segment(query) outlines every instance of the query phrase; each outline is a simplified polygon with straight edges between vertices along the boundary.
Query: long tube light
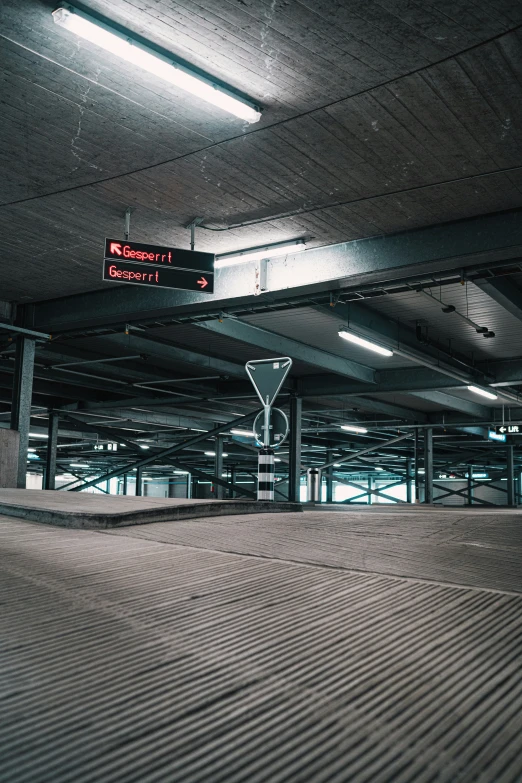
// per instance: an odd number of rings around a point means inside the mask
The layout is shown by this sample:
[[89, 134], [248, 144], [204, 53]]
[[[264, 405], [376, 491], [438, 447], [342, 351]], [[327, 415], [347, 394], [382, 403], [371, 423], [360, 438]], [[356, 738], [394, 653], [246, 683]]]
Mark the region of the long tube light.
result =
[[362, 338], [343, 328], [338, 331], [340, 337], [361, 347], [387, 357], [391, 357], [394, 352], [390, 350], [363, 338]]
[[71, 6], [61, 6], [52, 13], [55, 23], [111, 53], [134, 65], [142, 68], [152, 74], [250, 123], [258, 122], [262, 114], [258, 107], [252, 102], [237, 96], [233, 92], [150, 48], [107, 24]]
[[215, 262], [214, 267], [219, 268], [228, 267], [261, 259], [274, 257], [304, 250], [306, 249], [304, 239], [297, 239], [271, 244], [218, 255]]
[[468, 385], [467, 388], [470, 391], [476, 394], [487, 398], [488, 399], [498, 399], [498, 396], [495, 394], [473, 385]]
[[355, 426], [349, 425], [341, 425], [341, 429], [343, 430], [361, 434], [365, 434], [369, 431], [366, 428], [362, 427]]
[[237, 436], [248, 437], [253, 437], [255, 436], [253, 431], [249, 431], [241, 429], [231, 429], [230, 433]]

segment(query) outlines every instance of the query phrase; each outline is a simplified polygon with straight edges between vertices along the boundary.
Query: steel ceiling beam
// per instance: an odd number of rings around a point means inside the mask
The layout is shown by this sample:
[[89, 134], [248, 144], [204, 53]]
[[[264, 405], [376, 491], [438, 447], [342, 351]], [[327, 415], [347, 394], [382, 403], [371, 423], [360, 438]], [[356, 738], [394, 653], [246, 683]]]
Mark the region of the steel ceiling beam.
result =
[[[101, 347], [112, 349], [117, 355], [123, 348], [156, 357], [164, 361], [180, 362], [209, 371], [213, 371], [222, 376], [245, 377], [245, 370], [243, 364], [211, 356], [203, 350], [199, 351], [180, 347], [157, 335], [152, 335], [141, 332], [132, 332], [128, 335], [123, 334], [107, 335], [99, 338]], [[193, 380], [197, 384], [197, 376]]]
[[[375, 391], [382, 393], [395, 393], [408, 394], [417, 392], [463, 388], [468, 385], [466, 381], [461, 382], [444, 374], [440, 374], [435, 367], [413, 367], [395, 368], [387, 370], [379, 370], [377, 374], [377, 387]], [[308, 376], [296, 380], [297, 393], [304, 397], [317, 397], [333, 395], [358, 396], [368, 391], [358, 383], [354, 382], [346, 383], [332, 377], [328, 378], [321, 376]], [[522, 376], [518, 367], [518, 362], [512, 362], [512, 370], [506, 370], [504, 378], [507, 382], [510, 378], [514, 384]], [[522, 395], [519, 400], [514, 394], [507, 394], [508, 401], [522, 402]], [[496, 388], [495, 391], [500, 397], [507, 393], [500, 388]]]
[[[463, 386], [453, 379], [438, 373], [432, 369], [421, 367], [409, 367], [378, 371], [378, 386], [376, 390], [380, 393], [405, 393], [437, 389], [448, 389]], [[369, 391], [359, 383], [342, 381], [338, 378], [319, 376], [307, 376], [297, 379], [297, 393], [304, 397], [318, 397], [331, 395], [358, 396]]]
[[[395, 417], [400, 419], [411, 420], [420, 423], [424, 423], [429, 420], [425, 413], [389, 402], [364, 396], [350, 396], [349, 402], [351, 406]], [[330, 395], [329, 400], [335, 402], [340, 402], [345, 408], [347, 401], [345, 398], [340, 398]], [[325, 408], [324, 413], [328, 416], [329, 410]]]
[[448, 394], [444, 392], [433, 390], [435, 391], [419, 391], [411, 393], [414, 397], [438, 404], [455, 411], [485, 420], [491, 418], [493, 414], [492, 409], [484, 405]]
[[[268, 278], [270, 293], [264, 295], [265, 299], [274, 301], [314, 292], [353, 287], [375, 282], [381, 283], [427, 271], [454, 270], [486, 262], [491, 263], [522, 255], [522, 211], [511, 210], [398, 233], [348, 242], [279, 257], [270, 261]], [[227, 307], [232, 303], [255, 301], [255, 261], [235, 266], [216, 270], [215, 293], [211, 295], [198, 293], [127, 286], [109, 286], [98, 291], [37, 303], [31, 306], [32, 316], [22, 326], [56, 333], [101, 325], [137, 322], [149, 318], [160, 318], [176, 312], [203, 312]]]
[[237, 319], [225, 318], [221, 321], [215, 320], [202, 322], [197, 324], [198, 328], [221, 336], [225, 336], [266, 350], [273, 351], [273, 355], [280, 356], [288, 355], [292, 358], [320, 368], [327, 372], [336, 374], [364, 382], [374, 384], [376, 380], [376, 374], [374, 369], [354, 361], [305, 344], [295, 340]]
[[[111, 409], [110, 418], [105, 422], [101, 421], [102, 426], [124, 427], [132, 424], [141, 425], [158, 426], [154, 431], [160, 433], [164, 431], [158, 427], [170, 428], [197, 429], [205, 430], [211, 428], [207, 422], [211, 421], [213, 427], [216, 420], [216, 413], [186, 411], [186, 415], [177, 412], [175, 408], [167, 412], [150, 412], [146, 410], [136, 410], [116, 407]], [[78, 410], [79, 415], [88, 415], [87, 421], [93, 420], [95, 426], [101, 415], [93, 414]], [[231, 414], [222, 413], [218, 416], [218, 421], [237, 418]]]

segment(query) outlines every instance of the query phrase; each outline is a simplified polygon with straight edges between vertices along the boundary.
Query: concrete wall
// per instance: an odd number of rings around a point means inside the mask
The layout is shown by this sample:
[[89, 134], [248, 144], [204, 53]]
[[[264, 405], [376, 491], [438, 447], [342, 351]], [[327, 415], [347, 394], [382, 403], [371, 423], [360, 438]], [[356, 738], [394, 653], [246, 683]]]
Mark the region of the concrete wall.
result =
[[16, 488], [18, 459], [19, 443], [19, 432], [8, 429], [0, 429], [0, 488]]

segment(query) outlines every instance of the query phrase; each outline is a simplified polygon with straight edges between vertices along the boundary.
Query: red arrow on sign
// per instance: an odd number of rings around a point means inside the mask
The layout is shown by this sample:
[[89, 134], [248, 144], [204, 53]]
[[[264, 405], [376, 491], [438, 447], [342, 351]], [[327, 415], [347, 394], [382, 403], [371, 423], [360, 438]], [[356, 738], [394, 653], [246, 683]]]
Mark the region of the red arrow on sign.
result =
[[121, 248], [121, 244], [112, 242], [110, 244], [110, 253], [114, 255], [115, 254], [119, 256], [123, 255], [122, 254]]
[[203, 290], [208, 284], [208, 281], [203, 277], [197, 281], [197, 284], [199, 284]]

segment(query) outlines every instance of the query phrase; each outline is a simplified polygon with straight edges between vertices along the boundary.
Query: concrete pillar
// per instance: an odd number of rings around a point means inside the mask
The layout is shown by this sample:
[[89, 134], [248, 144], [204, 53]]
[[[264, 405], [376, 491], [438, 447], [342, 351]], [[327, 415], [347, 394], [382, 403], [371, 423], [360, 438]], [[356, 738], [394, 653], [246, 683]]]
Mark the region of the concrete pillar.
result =
[[167, 495], [170, 499], [176, 497], [175, 485], [173, 477], [169, 477], [168, 480], [168, 490]]
[[[236, 478], [237, 474], [236, 467], [234, 464], [231, 468], [230, 483], [235, 484], [236, 482]], [[232, 499], [235, 497], [235, 493], [232, 489], [230, 492], [230, 499]]]
[[467, 485], [467, 500], [466, 504], [469, 506], [473, 506], [473, 465], [468, 465], [468, 469], [467, 474], [468, 472]]
[[406, 500], [408, 503], [412, 503], [412, 473], [413, 461], [410, 457], [406, 462]]
[[429, 504], [433, 503], [433, 427], [429, 427], [425, 429], [424, 442], [424, 465], [425, 473], [424, 477], [425, 481], [425, 492], [424, 503]]
[[298, 397], [292, 397], [290, 401], [290, 435], [289, 458], [289, 501], [299, 502], [300, 498], [301, 451], [301, 432], [302, 410], [302, 399]]
[[[215, 440], [214, 475], [222, 479], [223, 467], [223, 437], [218, 435]], [[216, 499], [223, 499], [224, 493], [224, 488], [218, 484], [215, 484], [214, 491]]]
[[10, 429], [0, 429], [0, 488], [17, 488], [18, 466], [19, 438], [20, 437], [18, 431]]
[[514, 480], [514, 463], [513, 446], [509, 444], [506, 448], [507, 456], [507, 502], [508, 506], [515, 506]]
[[59, 418], [58, 414], [50, 411], [48, 423], [48, 434], [46, 460], [43, 489], [48, 490], [55, 490], [56, 470], [57, 449]]
[[142, 496], [143, 492], [142, 469], [143, 468], [137, 468], [136, 471], [136, 484], [135, 495], [138, 496]]
[[[326, 484], [326, 503], [333, 503], [333, 466], [331, 466], [325, 470]], [[333, 459], [333, 451], [329, 450], [327, 452], [327, 462], [331, 462]]]
[[123, 495], [127, 495], [128, 485], [128, 475], [126, 472], [123, 476], [122, 487], [122, 493]]
[[193, 487], [192, 476], [189, 472], [186, 478], [186, 495], [187, 499], [191, 499], [192, 497], [192, 491]]
[[15, 366], [12, 395], [11, 418], [11, 429], [19, 431], [19, 442], [16, 487], [25, 488], [26, 484], [27, 462], [32, 394], [35, 351], [35, 341], [28, 338], [19, 336], [16, 343]]

